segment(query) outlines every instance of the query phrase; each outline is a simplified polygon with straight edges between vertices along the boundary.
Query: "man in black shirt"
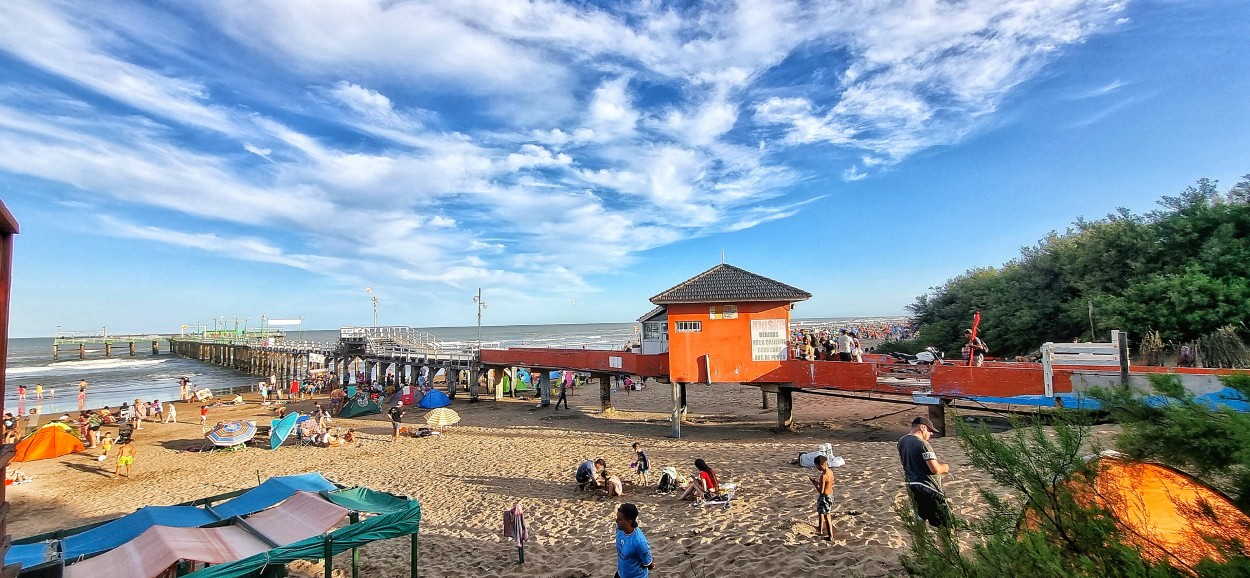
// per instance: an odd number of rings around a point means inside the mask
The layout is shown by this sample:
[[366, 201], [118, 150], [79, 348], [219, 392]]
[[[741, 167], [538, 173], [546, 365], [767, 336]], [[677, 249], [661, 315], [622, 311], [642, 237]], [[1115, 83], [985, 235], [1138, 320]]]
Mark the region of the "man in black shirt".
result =
[[897, 446], [909, 491], [919, 517], [924, 518], [932, 527], [943, 527], [949, 523], [949, 510], [942, 488], [940, 476], [950, 471], [950, 465], [938, 462], [934, 451], [928, 442], [935, 430], [933, 423], [927, 417], [919, 416], [912, 420], [912, 432], [898, 440]]
[[401, 426], [401, 420], [404, 414], [400, 407], [403, 404], [401, 403], [395, 405], [389, 410], [388, 415], [392, 423], [393, 431], [392, 441], [394, 442], [398, 439]]

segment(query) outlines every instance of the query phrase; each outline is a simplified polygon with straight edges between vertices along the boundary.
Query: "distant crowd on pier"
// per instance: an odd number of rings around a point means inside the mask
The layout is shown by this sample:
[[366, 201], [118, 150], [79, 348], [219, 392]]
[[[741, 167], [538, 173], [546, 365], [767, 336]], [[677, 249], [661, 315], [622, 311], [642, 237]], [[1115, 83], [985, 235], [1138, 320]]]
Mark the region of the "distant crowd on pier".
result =
[[913, 329], [910, 320], [898, 320], [862, 322], [793, 327], [791, 331], [789, 342], [791, 358], [803, 360], [835, 360], [860, 362], [866, 349], [861, 340], [888, 341], [911, 339], [913, 335]]

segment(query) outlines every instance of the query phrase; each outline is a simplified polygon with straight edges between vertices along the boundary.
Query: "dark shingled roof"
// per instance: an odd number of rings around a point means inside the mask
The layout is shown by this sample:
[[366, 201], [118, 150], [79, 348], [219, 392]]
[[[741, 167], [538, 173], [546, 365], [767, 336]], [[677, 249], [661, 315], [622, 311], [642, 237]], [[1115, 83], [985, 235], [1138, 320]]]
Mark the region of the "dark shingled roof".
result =
[[661, 305], [656, 307], [638, 319], [637, 321], [641, 323], [650, 321], [666, 313], [667, 311], [667, 306]]
[[758, 275], [734, 266], [722, 263], [651, 298], [652, 303], [660, 305], [687, 303], [772, 302], [795, 302], [809, 299], [812, 295], [807, 292], [777, 281]]

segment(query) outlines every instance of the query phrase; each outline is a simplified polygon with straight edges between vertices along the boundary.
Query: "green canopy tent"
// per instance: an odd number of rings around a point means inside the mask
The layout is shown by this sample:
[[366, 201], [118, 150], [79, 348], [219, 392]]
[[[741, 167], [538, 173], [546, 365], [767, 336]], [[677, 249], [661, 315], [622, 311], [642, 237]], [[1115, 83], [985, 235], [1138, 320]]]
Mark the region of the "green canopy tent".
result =
[[382, 413], [381, 407], [367, 395], [362, 394], [354, 397], [344, 406], [339, 415], [344, 418], [351, 418], [365, 415], [378, 414]]

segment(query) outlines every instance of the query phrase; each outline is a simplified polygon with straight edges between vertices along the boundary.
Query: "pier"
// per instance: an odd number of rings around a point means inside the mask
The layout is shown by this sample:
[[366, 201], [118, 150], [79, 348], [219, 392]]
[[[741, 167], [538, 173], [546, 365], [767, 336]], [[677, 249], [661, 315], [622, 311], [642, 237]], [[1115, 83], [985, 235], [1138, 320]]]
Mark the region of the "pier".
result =
[[109, 335], [103, 331], [97, 333], [75, 332], [61, 332], [59, 329], [54, 337], [52, 348], [52, 358], [58, 361], [62, 348], [67, 347], [77, 350], [79, 359], [85, 359], [88, 345], [104, 345], [105, 357], [112, 357], [115, 345], [128, 346], [128, 352], [131, 357], [135, 356], [137, 352], [137, 344], [151, 344], [151, 355], [158, 355], [160, 351], [160, 342], [175, 337], [171, 335], [153, 334], [123, 335]]

